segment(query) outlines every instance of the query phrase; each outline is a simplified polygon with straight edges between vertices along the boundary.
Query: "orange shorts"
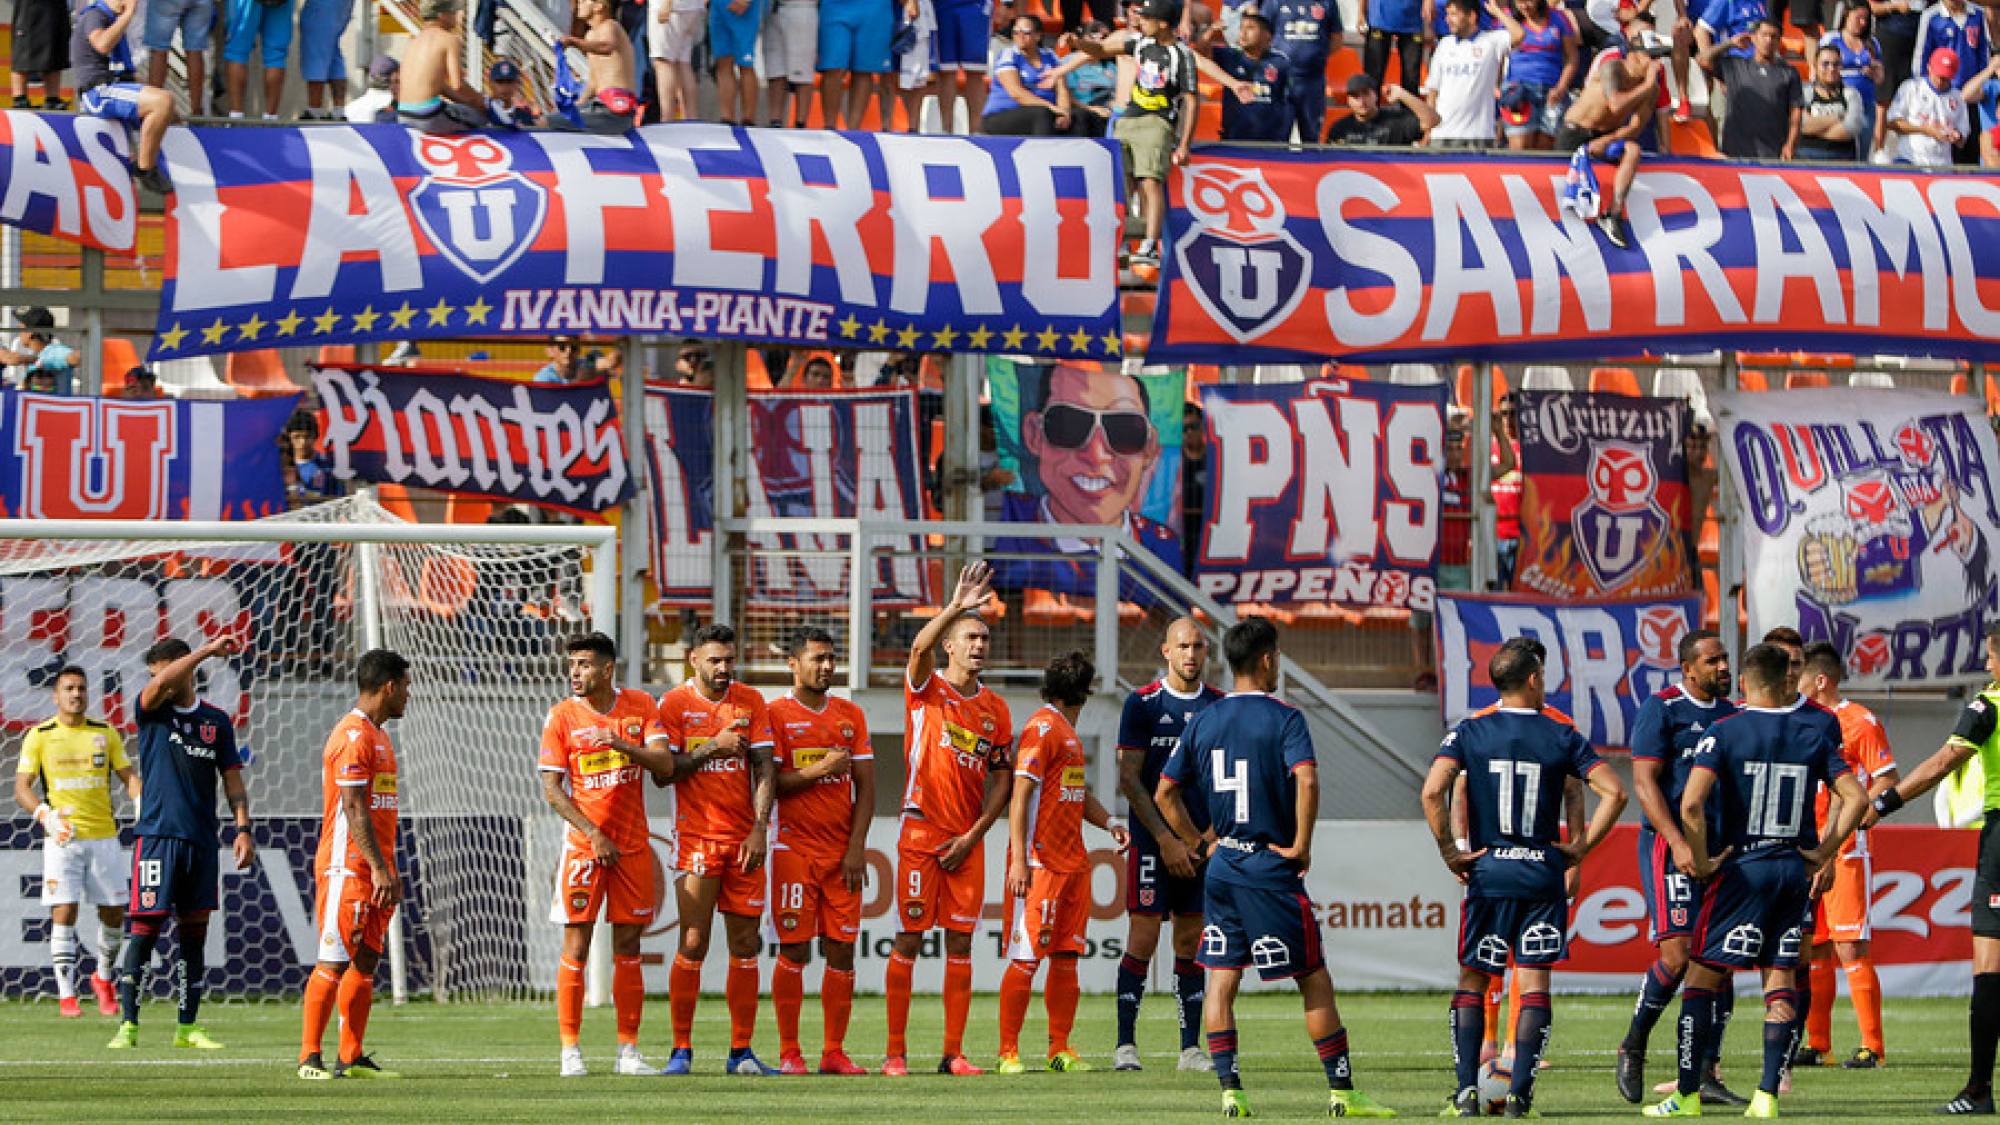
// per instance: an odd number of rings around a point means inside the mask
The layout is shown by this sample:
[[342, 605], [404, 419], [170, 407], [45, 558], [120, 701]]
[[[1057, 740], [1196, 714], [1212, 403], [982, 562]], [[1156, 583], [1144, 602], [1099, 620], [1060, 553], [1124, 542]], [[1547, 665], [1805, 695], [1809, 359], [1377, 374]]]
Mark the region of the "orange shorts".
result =
[[901, 929], [906, 932], [923, 932], [935, 926], [952, 932], [969, 933], [975, 931], [984, 907], [984, 869], [983, 844], [975, 847], [956, 871], [946, 871], [939, 861], [953, 836], [919, 821], [905, 821], [898, 844], [897, 901]]
[[789, 849], [772, 851], [769, 861], [771, 876], [771, 917], [779, 943], [798, 943], [820, 936], [836, 942], [853, 942], [857, 936], [862, 909], [861, 892], [848, 889], [842, 875], [842, 852], [813, 853]]
[[681, 835], [676, 842], [675, 869], [684, 876], [719, 879], [722, 887], [715, 906], [721, 913], [759, 917], [763, 914], [766, 903], [766, 883], [763, 871], [743, 872], [737, 860], [740, 842]]
[[372, 902], [373, 882], [369, 873], [323, 872], [318, 874], [315, 904], [315, 919], [318, 929], [317, 960], [324, 962], [350, 962], [361, 949], [373, 950], [378, 955], [384, 950], [388, 925], [395, 908], [380, 909]]
[[1817, 904], [1814, 943], [1868, 941], [1871, 934], [1868, 917], [1872, 866], [1868, 856], [1843, 855], [1835, 861], [1833, 883]]
[[1005, 910], [1007, 921], [1007, 959], [1017, 961], [1036, 961], [1053, 954], [1082, 953], [1085, 946], [1085, 932], [1091, 908], [1089, 872], [1058, 872], [1043, 868], [1033, 868], [1026, 899], [1007, 896]]
[[557, 873], [557, 884], [550, 914], [551, 922], [564, 925], [592, 923], [601, 919], [612, 924], [647, 924], [655, 919], [660, 901], [653, 853], [650, 848], [624, 849], [618, 863], [606, 867], [596, 863], [588, 845], [570, 838], [566, 844]]

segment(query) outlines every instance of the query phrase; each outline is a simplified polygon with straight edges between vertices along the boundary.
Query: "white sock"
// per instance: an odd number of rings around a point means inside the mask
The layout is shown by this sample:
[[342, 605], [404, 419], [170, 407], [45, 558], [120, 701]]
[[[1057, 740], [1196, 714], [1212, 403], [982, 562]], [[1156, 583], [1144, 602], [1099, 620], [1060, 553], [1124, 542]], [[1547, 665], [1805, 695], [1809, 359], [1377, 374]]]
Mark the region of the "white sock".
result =
[[75, 981], [79, 947], [76, 928], [72, 925], [54, 924], [51, 931], [50, 946], [59, 999], [71, 999], [76, 996]]
[[115, 982], [119, 968], [123, 937], [122, 925], [111, 925], [100, 921], [98, 935], [99, 944], [95, 974], [99, 979]]

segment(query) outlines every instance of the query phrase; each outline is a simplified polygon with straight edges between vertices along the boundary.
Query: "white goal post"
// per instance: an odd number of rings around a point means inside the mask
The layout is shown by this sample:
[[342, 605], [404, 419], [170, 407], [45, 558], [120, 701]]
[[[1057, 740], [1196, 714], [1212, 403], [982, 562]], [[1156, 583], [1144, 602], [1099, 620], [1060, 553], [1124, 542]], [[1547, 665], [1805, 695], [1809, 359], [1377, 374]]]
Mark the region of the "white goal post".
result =
[[[91, 679], [91, 711], [130, 735], [144, 649], [163, 635], [194, 642], [226, 631], [246, 635], [245, 653], [204, 665], [202, 691], [235, 717], [261, 849], [256, 870], [224, 876], [223, 916], [211, 930], [212, 985], [219, 994], [264, 995], [297, 991], [312, 960], [312, 860], [321, 812], [320, 751], [327, 731], [353, 699], [352, 661], [370, 647], [392, 647], [413, 662], [413, 699], [409, 714], [391, 727], [401, 765], [399, 865], [408, 895], [387, 950], [396, 999], [417, 988], [439, 997], [518, 996], [544, 990], [557, 938], [546, 922], [558, 825], [537, 790], [532, 759], [546, 707], [569, 692], [561, 655], [566, 639], [589, 628], [616, 635], [619, 588], [618, 531], [610, 526], [409, 524], [363, 495], [263, 520], [241, 522], [0, 520], [0, 742], [12, 757], [22, 732], [51, 713], [49, 690], [59, 667], [80, 665]], [[0, 994], [36, 989], [40, 968], [14, 960], [0, 965]], [[0, 860], [29, 870], [18, 845]]]

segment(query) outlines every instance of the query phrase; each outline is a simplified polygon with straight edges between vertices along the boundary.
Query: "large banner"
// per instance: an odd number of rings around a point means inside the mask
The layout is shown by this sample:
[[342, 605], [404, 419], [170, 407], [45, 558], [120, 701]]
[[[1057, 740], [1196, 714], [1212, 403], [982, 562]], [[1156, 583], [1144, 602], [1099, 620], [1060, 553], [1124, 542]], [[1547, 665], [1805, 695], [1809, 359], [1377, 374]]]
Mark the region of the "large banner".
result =
[[[746, 514], [751, 517], [922, 519], [925, 515], [917, 430], [918, 392], [907, 388], [892, 390], [827, 391], [756, 390], [751, 392]], [[703, 607], [712, 605], [713, 490], [716, 486], [711, 391], [653, 385], [646, 390], [646, 448], [650, 467], [653, 573], [662, 604]], [[753, 548], [747, 592], [753, 606], [837, 608], [846, 606], [850, 579], [846, 537], [830, 535], [759, 535], [749, 537]], [[871, 596], [877, 606], [911, 606], [928, 600], [929, 572], [914, 541], [903, 541], [901, 550], [876, 562]]]
[[1599, 229], [1561, 207], [1565, 164], [1493, 153], [1302, 151], [1206, 145], [1170, 177], [1165, 260], [1149, 358], [1152, 362], [1249, 363], [1321, 362], [1330, 355], [1367, 363], [1688, 353], [1725, 348], [2000, 358], [2000, 308], [1986, 293], [2000, 277], [2000, 256], [1979, 252], [2000, 210], [2000, 181], [1992, 177], [1856, 167], [1838, 169], [1648, 157], [1628, 198], [1629, 249], [1615, 248]]
[[1521, 591], [1570, 600], [1681, 594], [1694, 586], [1695, 571], [1689, 552], [1690, 501], [1684, 444], [1691, 412], [1683, 399], [1523, 390], [1515, 395], [1521, 466], [1525, 482], [1520, 508], [1521, 542], [1513, 583]]
[[617, 410], [607, 383], [547, 385], [475, 377], [449, 371], [321, 366], [311, 370], [323, 411], [322, 442], [336, 479], [412, 485], [452, 492], [549, 505], [587, 514], [600, 513], [626, 500], [633, 492]]
[[1444, 719], [1447, 726], [1500, 700], [1488, 674], [1488, 661], [1502, 643], [1524, 635], [1540, 641], [1548, 651], [1545, 673], [1548, 705], [1568, 714], [1593, 746], [1601, 751], [1626, 752], [1633, 718], [1643, 700], [1679, 680], [1678, 644], [1684, 635], [1701, 624], [1701, 604], [1696, 596], [1664, 600], [1593, 601], [1580, 605], [1573, 599], [1440, 593], [1437, 599], [1436, 644]]
[[1839, 389], [1724, 394], [1711, 398], [1722, 428], [1723, 452], [1743, 510], [1747, 607], [1753, 637], [1777, 625], [1795, 625], [1806, 639], [1831, 641], [1847, 659], [1851, 688], [1862, 690], [1985, 682], [1983, 631], [2000, 613], [1993, 552], [2000, 539], [2000, 455], [1981, 400], [1935, 392]]
[[138, 207], [128, 160], [132, 146], [124, 124], [88, 116], [12, 110], [0, 112], [0, 223], [108, 251], [129, 251], [134, 247]]
[[1124, 212], [1116, 149], [1105, 140], [924, 137], [680, 124], [647, 127], [619, 137], [543, 132], [427, 136], [395, 125], [171, 130], [164, 155], [175, 185], [168, 271], [152, 357], [353, 341], [505, 334], [653, 334], [920, 351], [989, 351], [1063, 358], [1116, 358], [1122, 347], [1115, 252]]
[[[995, 357], [987, 360], [987, 379], [999, 467], [1013, 476], [1002, 492], [1002, 520], [1058, 528], [1064, 524], [1123, 526], [1130, 536], [1178, 572], [1182, 570], [1184, 369], [1146, 369], [1129, 374], [1116, 365], [1028, 364]], [[1094, 593], [1095, 565], [1052, 558], [1027, 559], [995, 558], [995, 585], [1002, 589], [1032, 588], [1087, 596]], [[1001, 557], [1012, 551], [1095, 555], [1088, 545], [1056, 535], [1052, 538], [1004, 538], [993, 547]]]
[[1208, 485], [1195, 570], [1200, 589], [1221, 601], [1268, 603], [1339, 603], [1363, 607], [1431, 609], [1442, 500], [1445, 387], [1320, 379], [1301, 383], [1204, 387]]
[[0, 391], [0, 514], [17, 519], [254, 519], [285, 511], [278, 438], [298, 403], [298, 396], [238, 401], [133, 400]]

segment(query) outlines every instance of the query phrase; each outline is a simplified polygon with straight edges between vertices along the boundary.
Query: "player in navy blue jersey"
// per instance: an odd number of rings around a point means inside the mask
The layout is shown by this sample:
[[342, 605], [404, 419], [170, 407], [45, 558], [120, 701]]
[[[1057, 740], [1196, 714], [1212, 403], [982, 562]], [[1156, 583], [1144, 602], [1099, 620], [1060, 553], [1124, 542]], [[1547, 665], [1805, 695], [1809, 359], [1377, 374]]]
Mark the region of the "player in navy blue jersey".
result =
[[1163, 919], [1171, 915], [1176, 990], [1180, 1023], [1180, 1070], [1209, 1071], [1213, 1065], [1199, 1045], [1204, 994], [1202, 970], [1195, 962], [1203, 921], [1202, 882], [1194, 851], [1208, 823], [1206, 806], [1185, 807], [1196, 833], [1184, 840], [1166, 825], [1152, 797], [1163, 770], [1188, 723], [1223, 694], [1203, 681], [1210, 645], [1197, 622], [1183, 616], [1169, 625], [1161, 648], [1166, 675], [1126, 697], [1118, 733], [1120, 787], [1130, 806], [1131, 844], [1128, 850], [1127, 892], [1128, 936], [1116, 983], [1117, 1039], [1114, 1054], [1115, 1070], [1136, 1071], [1142, 1068], [1134, 1034], [1148, 968], [1158, 944]]
[[[1244, 970], [1254, 965], [1263, 980], [1295, 979], [1303, 999], [1306, 1025], [1329, 1083], [1332, 1116], [1389, 1117], [1395, 1113], [1353, 1088], [1347, 1039], [1321, 949], [1318, 918], [1304, 891], [1303, 874], [1309, 868], [1318, 806], [1318, 774], [1312, 741], [1303, 715], [1271, 695], [1279, 676], [1278, 632], [1268, 620], [1250, 617], [1229, 628], [1223, 648], [1235, 690], [1190, 720], [1160, 779], [1154, 796], [1167, 826], [1184, 838], [1201, 838], [1208, 862], [1204, 877], [1204, 926], [1199, 964], [1209, 972], [1203, 1016], [1209, 1053], [1224, 1092], [1224, 1116], [1250, 1116], [1238, 1069], [1234, 1003]], [[1206, 806], [1210, 827], [1197, 830], [1181, 797], [1184, 789], [1192, 803]]]
[[[1465, 718], [1445, 737], [1421, 792], [1425, 816], [1446, 866], [1466, 885], [1459, 945], [1460, 977], [1450, 1010], [1456, 1087], [1447, 1111], [1463, 1118], [1482, 1115], [1478, 1076], [1485, 1019], [1484, 993], [1513, 960], [1521, 988], [1517, 1046], [1505, 1116], [1524, 1117], [1531, 1111], [1536, 1077], [1553, 1022], [1548, 992], [1552, 967], [1565, 958], [1569, 900], [1565, 876], [1611, 832], [1627, 800], [1622, 784], [1567, 718], [1545, 708], [1544, 645], [1530, 638], [1515, 638], [1502, 645], [1489, 662], [1489, 677], [1500, 693], [1500, 703]], [[1585, 780], [1599, 800], [1587, 828], [1566, 842], [1559, 840], [1569, 780]], [[1456, 841], [1448, 803], [1461, 773], [1464, 778], [1466, 846]]]
[[[1701, 902], [1702, 886], [1690, 876], [1691, 852], [1682, 832], [1678, 808], [1695, 746], [1713, 724], [1737, 710], [1728, 697], [1732, 686], [1728, 652], [1715, 632], [1706, 629], [1687, 632], [1677, 646], [1683, 680], [1642, 702], [1631, 731], [1632, 789], [1644, 815], [1638, 836], [1638, 863], [1651, 936], [1659, 954], [1645, 975], [1630, 1026], [1617, 1052], [1616, 1083], [1621, 1096], [1635, 1105], [1643, 1099], [1645, 1055], [1651, 1032], [1682, 983], [1689, 959], [1689, 940]], [[1712, 1104], [1745, 1104], [1714, 1078], [1702, 1094]]]
[[[1841, 755], [1841, 731], [1834, 715], [1798, 695], [1789, 653], [1777, 644], [1759, 643], [1743, 655], [1745, 708], [1714, 726], [1697, 745], [1679, 809], [1694, 876], [1709, 880], [1693, 936], [1679, 1024], [1678, 1090], [1644, 1112], [1653, 1117], [1700, 1116], [1702, 1105], [1700, 1062], [1711, 1057], [1715, 994], [1729, 971], [1756, 968], [1762, 972], [1765, 1001], [1763, 1071], [1746, 1117], [1775, 1119], [1781, 1074], [1796, 1044], [1799, 1027], [1794, 979], [1815, 881], [1829, 875], [1829, 865], [1868, 807], [1866, 793]], [[1821, 783], [1833, 789], [1838, 804], [1823, 835], [1814, 822], [1814, 798]]]
[[108, 1047], [116, 1050], [137, 1047], [140, 981], [170, 914], [176, 918], [181, 980], [175, 1048], [221, 1049], [197, 1022], [206, 972], [205, 949], [209, 915], [219, 904], [215, 795], [219, 784], [234, 817], [236, 832], [232, 847], [237, 869], [247, 869], [254, 859], [250, 815], [233, 724], [227, 713], [197, 698], [195, 672], [205, 660], [241, 651], [234, 638], [219, 638], [194, 651], [177, 638], [158, 641], [143, 656], [151, 677], [137, 697], [138, 761], [142, 784], [120, 991], [124, 1020]]

